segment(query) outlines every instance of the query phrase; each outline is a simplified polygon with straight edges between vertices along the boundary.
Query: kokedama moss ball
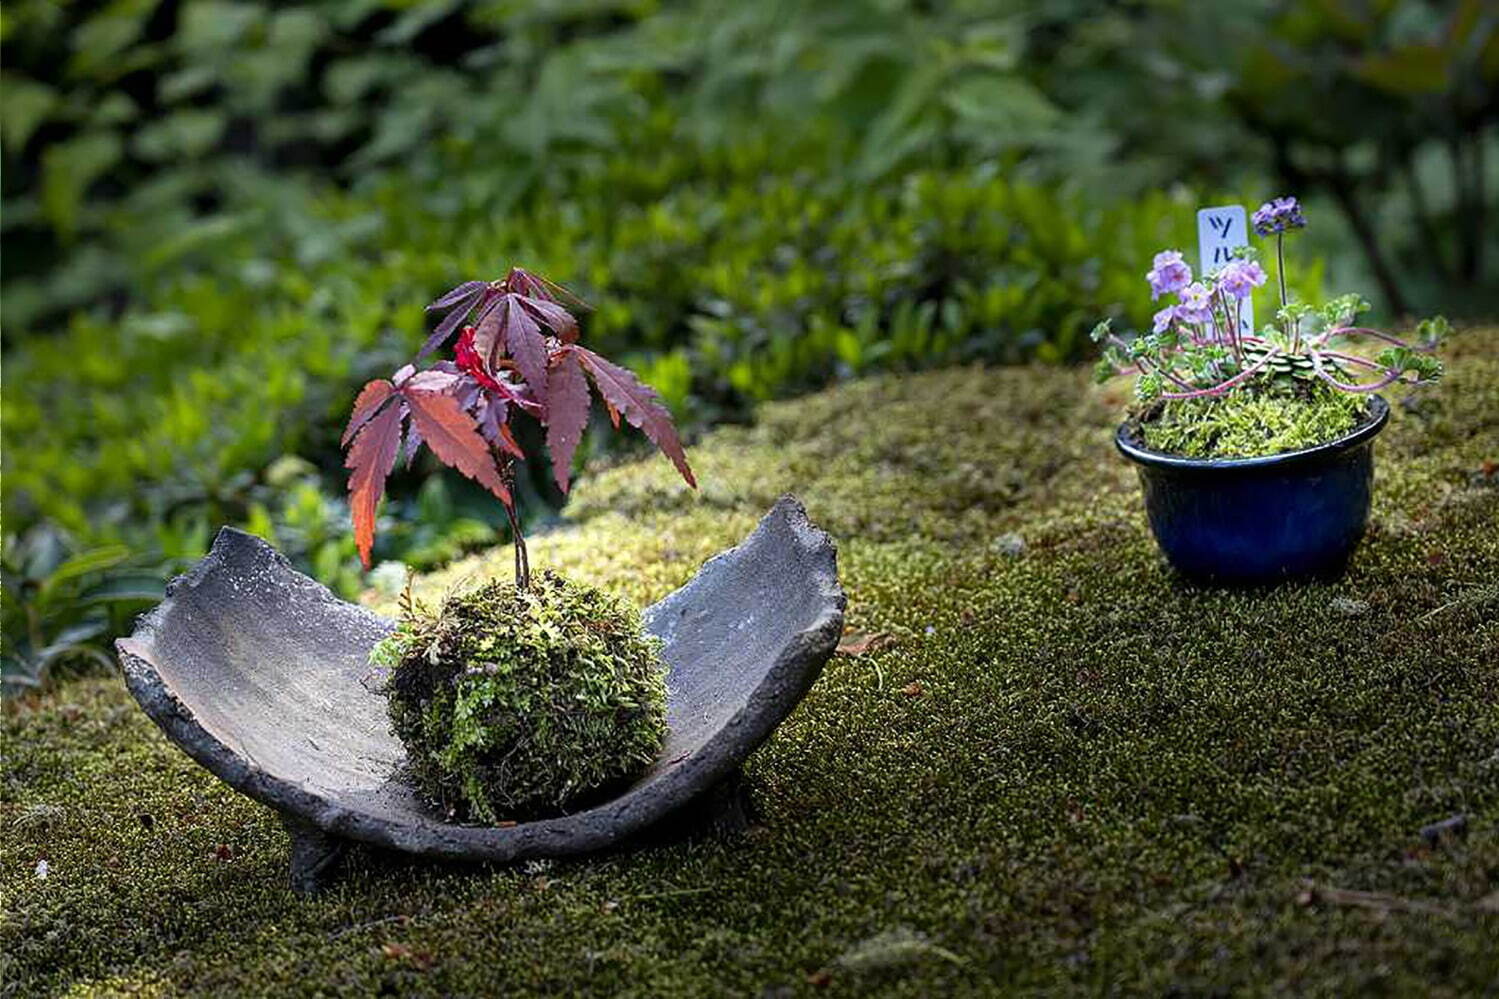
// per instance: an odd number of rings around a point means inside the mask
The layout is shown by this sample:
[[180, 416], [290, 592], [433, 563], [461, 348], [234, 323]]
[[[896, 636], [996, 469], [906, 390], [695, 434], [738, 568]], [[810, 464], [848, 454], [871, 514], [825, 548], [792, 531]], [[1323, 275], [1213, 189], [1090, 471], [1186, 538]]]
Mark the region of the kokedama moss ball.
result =
[[666, 687], [659, 640], [645, 633], [637, 609], [601, 591], [546, 572], [533, 578], [530, 590], [521, 594], [510, 581], [495, 581], [465, 595], [449, 598], [436, 616], [408, 606], [397, 631], [371, 652], [371, 663], [391, 670], [386, 684], [392, 727], [407, 749], [412, 779], [433, 801], [456, 817], [487, 822], [560, 814], [630, 779], [655, 759], [665, 739]]

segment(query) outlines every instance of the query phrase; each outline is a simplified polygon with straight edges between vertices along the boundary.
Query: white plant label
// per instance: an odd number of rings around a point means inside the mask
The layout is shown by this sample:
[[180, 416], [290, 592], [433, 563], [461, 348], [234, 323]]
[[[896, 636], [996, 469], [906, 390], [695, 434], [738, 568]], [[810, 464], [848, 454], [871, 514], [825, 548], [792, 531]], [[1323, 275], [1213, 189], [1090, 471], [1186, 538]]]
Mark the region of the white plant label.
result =
[[[1200, 260], [1199, 273], [1204, 276], [1212, 274], [1234, 259], [1234, 250], [1248, 245], [1247, 213], [1242, 205], [1227, 205], [1200, 209], [1197, 214]], [[1245, 298], [1240, 313], [1240, 334], [1253, 334], [1255, 328], [1252, 298]]]

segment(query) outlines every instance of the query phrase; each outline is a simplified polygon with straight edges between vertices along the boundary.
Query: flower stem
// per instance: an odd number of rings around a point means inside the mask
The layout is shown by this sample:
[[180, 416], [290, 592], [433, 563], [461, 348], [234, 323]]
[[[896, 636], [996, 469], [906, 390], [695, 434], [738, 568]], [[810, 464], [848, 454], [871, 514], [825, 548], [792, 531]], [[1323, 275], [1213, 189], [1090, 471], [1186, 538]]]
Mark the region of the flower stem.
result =
[[1387, 367], [1367, 358], [1341, 352], [1320, 350], [1319, 355], [1323, 358], [1330, 358], [1340, 362], [1355, 364], [1367, 368], [1383, 371], [1388, 371]]
[[[1142, 372], [1149, 370], [1156, 370], [1164, 377], [1188, 392], [1193, 389], [1191, 385], [1177, 376], [1159, 359], [1148, 360], [1143, 357], [1137, 360], [1136, 367], [1137, 371]], [[1116, 335], [1110, 334], [1109, 340], [1122, 350], [1128, 351], [1128, 344]]]
[[[1277, 232], [1276, 237], [1277, 272], [1281, 309], [1284, 310], [1288, 304], [1288, 294], [1286, 280], [1283, 247], [1284, 232]], [[1293, 352], [1299, 345], [1299, 321], [1293, 330], [1283, 328], [1283, 332], [1291, 343]]]
[[1411, 343], [1398, 337], [1373, 329], [1365, 327], [1340, 327], [1327, 331], [1324, 342], [1340, 336], [1345, 337], [1364, 336], [1378, 339], [1400, 347], [1407, 347], [1413, 350], [1429, 353], [1433, 352], [1435, 348], [1429, 345], [1418, 343]]
[[1239, 340], [1239, 313], [1240, 303], [1238, 299], [1233, 299], [1234, 305], [1231, 311], [1229, 305], [1229, 297], [1225, 295], [1221, 287], [1214, 289], [1214, 298], [1222, 317], [1222, 340], [1230, 350], [1238, 366], [1242, 367], [1244, 360]]
[[1281, 309], [1285, 308], [1288, 303], [1288, 294], [1286, 281], [1283, 248], [1283, 233], [1278, 231], [1276, 244], [1277, 258], [1277, 271]]

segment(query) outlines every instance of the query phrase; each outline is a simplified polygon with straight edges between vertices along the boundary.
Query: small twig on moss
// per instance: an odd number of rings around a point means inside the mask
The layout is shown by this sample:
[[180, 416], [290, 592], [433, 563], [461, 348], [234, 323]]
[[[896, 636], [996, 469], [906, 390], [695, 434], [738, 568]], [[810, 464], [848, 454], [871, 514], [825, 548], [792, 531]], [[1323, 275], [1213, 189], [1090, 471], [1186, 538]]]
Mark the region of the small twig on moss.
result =
[[404, 913], [347, 926], [329, 935], [329, 939], [338, 939], [342, 937], [390, 923], [399, 923], [404, 926], [411, 922], [412, 917]]
[[707, 887], [682, 889], [637, 895], [625, 896], [622, 901], [642, 901], [707, 894], [716, 892], [721, 889], [715, 885]]
[[1453, 919], [1458, 918], [1459, 913], [1451, 908], [1435, 904], [1388, 894], [1323, 886], [1307, 881], [1297, 900], [1303, 905], [1323, 904], [1368, 909], [1383, 912], [1402, 912], [1419, 913]]
[[1452, 609], [1472, 604], [1481, 604], [1490, 600], [1499, 600], [1499, 587], [1477, 583], [1469, 583], [1474, 589], [1455, 598], [1412, 620], [1405, 622], [1387, 634], [1391, 636], [1396, 635], [1426, 622]]
[[1421, 624], [1455, 607], [1463, 606], [1472, 603], [1480, 603], [1485, 600], [1499, 598], [1499, 587], [1479, 586], [1475, 592], [1465, 594], [1423, 615], [1412, 623]]
[[911, 964], [930, 956], [935, 957], [959, 967], [968, 963], [966, 958], [934, 942], [924, 934], [902, 926], [879, 933], [854, 945], [834, 960], [833, 967], [858, 974], [880, 971]]

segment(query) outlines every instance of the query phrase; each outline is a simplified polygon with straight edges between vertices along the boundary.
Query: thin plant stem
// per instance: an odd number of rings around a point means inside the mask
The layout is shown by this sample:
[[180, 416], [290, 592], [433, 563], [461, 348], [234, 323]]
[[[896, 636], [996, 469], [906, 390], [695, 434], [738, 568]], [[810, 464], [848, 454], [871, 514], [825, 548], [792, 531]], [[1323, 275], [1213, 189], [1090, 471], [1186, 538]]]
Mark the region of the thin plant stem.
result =
[[1436, 349], [1433, 344], [1410, 343], [1398, 337], [1373, 329], [1365, 327], [1339, 327], [1328, 331], [1323, 340], [1325, 342], [1339, 336], [1366, 336], [1378, 339], [1395, 345], [1429, 353]]
[[[1193, 386], [1176, 376], [1173, 372], [1157, 362], [1149, 362], [1141, 357], [1137, 362], [1137, 368], [1142, 371], [1146, 370], [1148, 365], [1173, 383], [1186, 390], [1192, 390]], [[1116, 335], [1112, 334], [1109, 337], [1110, 342], [1122, 349], [1128, 350], [1128, 344]]]
[[1220, 339], [1230, 350], [1239, 366], [1242, 367], [1243, 359], [1238, 338], [1239, 312], [1239, 301], [1235, 298], [1232, 313], [1229, 308], [1229, 300], [1220, 287], [1214, 289], [1214, 295], [1223, 323]]
[[504, 455], [500, 463], [502, 480], [511, 497], [511, 502], [503, 505], [511, 530], [513, 539], [515, 583], [518, 591], [524, 592], [530, 589], [530, 573], [528, 553], [522, 529], [515, 507], [516, 495], [514, 461], [510, 456]]
[[[1286, 281], [1283, 248], [1284, 232], [1278, 231], [1276, 235], [1277, 274], [1281, 309], [1284, 310], [1288, 304], [1288, 294]], [[1284, 329], [1283, 331], [1292, 343], [1293, 351], [1299, 344], [1299, 322], [1296, 329]]]
[[1182, 393], [1162, 393], [1160, 398], [1169, 399], [1180, 399], [1219, 395], [1263, 369], [1278, 352], [1272, 348], [1256, 363], [1233, 377], [1210, 387]]
[[1233, 321], [1233, 341], [1236, 358], [1242, 368], [1244, 359], [1241, 327], [1243, 303], [1242, 299], [1235, 299]]
[[1387, 367], [1367, 358], [1336, 351], [1318, 351], [1323, 358], [1329, 358], [1346, 363], [1351, 363], [1381, 371], [1388, 371]]
[[1342, 382], [1331, 376], [1323, 366], [1321, 360], [1322, 354], [1315, 350], [1310, 352], [1310, 357], [1314, 368], [1319, 377], [1334, 387], [1346, 392], [1355, 393], [1371, 393], [1387, 386], [1399, 380], [1402, 372], [1397, 370], [1390, 371], [1381, 379], [1376, 382], [1363, 385]]
[[1277, 254], [1277, 272], [1281, 309], [1285, 308], [1288, 303], [1288, 294], [1285, 273], [1283, 246], [1283, 232], [1277, 232], [1276, 250]]

